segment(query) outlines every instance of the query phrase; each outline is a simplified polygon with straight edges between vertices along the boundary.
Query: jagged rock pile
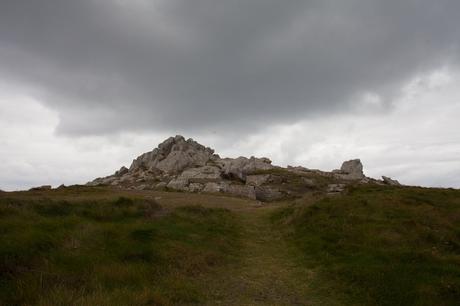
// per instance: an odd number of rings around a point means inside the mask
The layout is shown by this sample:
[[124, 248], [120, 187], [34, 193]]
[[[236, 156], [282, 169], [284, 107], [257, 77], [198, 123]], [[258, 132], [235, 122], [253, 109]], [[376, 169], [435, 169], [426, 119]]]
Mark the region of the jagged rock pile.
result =
[[157, 148], [150, 152], [143, 154], [134, 160], [128, 172], [143, 170], [158, 171], [169, 174], [177, 174], [188, 168], [205, 166], [209, 161], [219, 159], [219, 155], [213, 155], [215, 151], [196, 142], [192, 139], [185, 140], [183, 136], [177, 136], [175, 137], [170, 137], [162, 143]]
[[[299, 167], [292, 167], [284, 168], [273, 166], [268, 158], [245, 157], [231, 158], [221, 158], [211, 148], [203, 146], [192, 139], [185, 140], [185, 138], [179, 135], [167, 139], [152, 151], [141, 155], [133, 161], [129, 169], [123, 166], [111, 176], [96, 179], [86, 185], [109, 185], [122, 188], [137, 189], [168, 189], [195, 192], [221, 192], [266, 201], [279, 199], [291, 195], [297, 195], [303, 192], [321, 187], [328, 188], [325, 182], [332, 184], [341, 184], [358, 181], [369, 182], [363, 173], [363, 167], [359, 159], [345, 162], [340, 169], [332, 172], [326, 172]], [[330, 187], [331, 192], [335, 192], [339, 189]]]
[[266, 170], [274, 168], [268, 158], [252, 158], [239, 157], [235, 159], [227, 158], [220, 158], [211, 148], [203, 146], [192, 139], [187, 140], [183, 137], [178, 135], [167, 139], [152, 151], [144, 154], [135, 159], [129, 168], [123, 167], [113, 175], [103, 178], [98, 178], [87, 185], [108, 185], [140, 189], [157, 188], [168, 188], [178, 190], [197, 192], [201, 191], [208, 192], [226, 192], [256, 199], [255, 186], [245, 183], [247, 175], [258, 170]]

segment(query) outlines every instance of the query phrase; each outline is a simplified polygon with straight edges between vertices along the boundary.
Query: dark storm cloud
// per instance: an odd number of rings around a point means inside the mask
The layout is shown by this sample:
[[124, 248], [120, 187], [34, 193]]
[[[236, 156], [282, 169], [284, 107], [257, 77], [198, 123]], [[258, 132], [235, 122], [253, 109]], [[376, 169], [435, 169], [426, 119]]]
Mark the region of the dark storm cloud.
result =
[[258, 128], [268, 122], [285, 122], [316, 114], [345, 111], [351, 102], [365, 91], [390, 97], [407, 80], [417, 74], [446, 65], [456, 65], [460, 38], [460, 0], [338, 0], [334, 1], [212, 0], [81, 0], [77, 1], [49, 0], [0, 0], [0, 78], [29, 88], [60, 114], [59, 132], [70, 134], [91, 134], [133, 129], [193, 129], [200, 130], [233, 126]]

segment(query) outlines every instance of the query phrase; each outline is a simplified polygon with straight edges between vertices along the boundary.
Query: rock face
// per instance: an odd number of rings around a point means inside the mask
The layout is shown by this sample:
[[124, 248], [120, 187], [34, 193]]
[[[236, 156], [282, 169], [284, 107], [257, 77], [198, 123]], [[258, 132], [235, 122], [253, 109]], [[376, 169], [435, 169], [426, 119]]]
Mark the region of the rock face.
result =
[[[221, 192], [263, 201], [271, 201], [294, 195], [301, 195], [301, 192], [340, 192], [345, 188], [344, 182], [348, 181], [352, 183], [359, 179], [362, 184], [366, 181], [363, 171], [363, 167], [359, 159], [344, 162], [340, 170], [329, 172], [308, 169], [303, 167], [293, 167], [283, 168], [274, 166], [268, 158], [245, 157], [231, 158], [220, 158], [211, 148], [203, 146], [192, 139], [187, 140], [179, 135], [167, 139], [156, 148], [151, 151], [141, 155], [134, 160], [129, 168], [122, 167], [112, 175], [97, 179], [86, 184], [91, 186], [102, 185], [139, 190], [153, 189], [158, 190], [177, 190], [191, 192], [217, 193]], [[387, 181], [388, 185], [394, 181]]]
[[353, 159], [355, 160], [344, 161], [342, 165], [340, 170], [334, 170], [333, 172], [339, 177], [343, 179], [350, 180], [360, 180], [365, 178], [365, 176], [363, 172], [363, 166], [360, 160], [361, 159]]
[[223, 192], [225, 190], [225, 186], [222, 186], [224, 185], [212, 182], [211, 183], [207, 183], [204, 187], [202, 191], [204, 192], [213, 193]]
[[284, 197], [284, 194], [280, 191], [275, 188], [273, 188], [266, 186], [262, 186], [258, 187], [255, 187], [255, 198], [262, 201], [273, 201], [278, 200]]
[[223, 190], [224, 192], [247, 198], [254, 199], [255, 201], [256, 197], [256, 194], [255, 187], [251, 186], [233, 184], [235, 185], [227, 185]]
[[201, 167], [188, 169], [184, 171], [180, 174], [178, 178], [186, 181], [190, 183], [201, 183], [214, 182], [218, 182], [222, 180], [221, 174], [221, 170], [217, 167], [213, 166], [205, 166]]
[[121, 170], [116, 171], [114, 175], [117, 176], [122, 176], [127, 173], [128, 173], [129, 169], [123, 166], [119, 169]]
[[246, 183], [247, 185], [256, 186], [260, 186], [267, 182], [270, 178], [270, 175], [268, 174], [261, 174], [259, 175], [250, 175], [246, 177]]
[[88, 185], [108, 185], [139, 190], [150, 189], [168, 189], [195, 192], [224, 192], [255, 199], [255, 186], [240, 184], [246, 182], [246, 177], [257, 170], [265, 170], [274, 168], [268, 158], [244, 157], [221, 159], [211, 148], [203, 146], [192, 139], [185, 140], [183, 136], [178, 135], [167, 139], [151, 152], [144, 153], [135, 159], [129, 168], [122, 167], [112, 175], [89, 182]]
[[271, 165], [271, 161], [267, 158], [256, 158], [253, 156], [249, 158], [243, 157], [239, 157], [235, 159], [227, 158], [218, 160], [217, 163], [222, 170], [223, 168], [224, 175], [229, 178], [236, 178], [242, 181], [246, 181], [246, 176], [258, 170], [269, 170], [275, 167]]
[[204, 146], [196, 142], [192, 139], [185, 140], [184, 136], [176, 135], [178, 136], [168, 138], [155, 149], [152, 151], [141, 155], [135, 159], [129, 169], [130, 172], [139, 169], [148, 170], [157, 169], [169, 174], [177, 174], [187, 168], [200, 166], [204, 166], [213, 156], [214, 150]]

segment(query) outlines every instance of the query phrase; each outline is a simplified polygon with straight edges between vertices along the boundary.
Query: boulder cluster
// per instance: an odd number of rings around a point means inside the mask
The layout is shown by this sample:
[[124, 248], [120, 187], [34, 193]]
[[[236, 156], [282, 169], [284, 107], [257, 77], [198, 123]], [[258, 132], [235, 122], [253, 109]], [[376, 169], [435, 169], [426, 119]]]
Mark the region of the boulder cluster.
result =
[[322, 177], [332, 184], [328, 188], [332, 193], [342, 190], [345, 182], [369, 182], [363, 172], [363, 167], [359, 159], [344, 162], [340, 170], [326, 172], [299, 167], [282, 168], [273, 165], [270, 159], [264, 157], [260, 158], [253, 157], [223, 158], [214, 153], [213, 149], [204, 146], [191, 139], [186, 140], [183, 136], [178, 135], [167, 139], [151, 152], [144, 153], [135, 159], [129, 168], [122, 167], [112, 175], [102, 178], [98, 178], [86, 184], [92, 186], [103, 185], [140, 190], [149, 189], [166, 189], [193, 192], [226, 193], [259, 200], [275, 200], [297, 192], [318, 188], [319, 184], [314, 177]]
[[211, 148], [203, 146], [192, 139], [187, 140], [182, 136], [178, 135], [167, 139], [152, 151], [141, 155], [133, 161], [129, 168], [123, 167], [110, 176], [96, 179], [87, 185], [108, 185], [133, 188], [134, 189], [160, 189], [165, 188], [184, 191], [199, 192], [224, 192], [256, 199], [254, 184], [245, 184], [249, 174], [259, 170], [266, 170], [274, 168], [268, 158], [242, 157], [234, 158], [220, 158]]

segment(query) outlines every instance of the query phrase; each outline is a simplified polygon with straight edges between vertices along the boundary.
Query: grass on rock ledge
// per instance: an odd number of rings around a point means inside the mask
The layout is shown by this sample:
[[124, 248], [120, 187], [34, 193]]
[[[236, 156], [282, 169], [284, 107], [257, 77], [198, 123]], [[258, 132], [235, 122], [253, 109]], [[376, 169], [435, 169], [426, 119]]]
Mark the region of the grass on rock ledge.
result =
[[301, 253], [299, 260], [300, 264], [313, 270], [317, 276], [314, 285], [316, 291], [325, 296], [337, 296], [341, 303], [347, 305], [459, 305], [460, 301], [460, 190], [409, 188], [373, 187], [358, 187], [351, 190], [348, 195], [337, 197], [328, 197], [310, 204], [301, 202], [278, 211], [272, 217], [273, 221], [283, 229], [287, 238], [300, 249]]
[[239, 229], [231, 212], [225, 209], [191, 206], [179, 207], [165, 213], [154, 200], [121, 197], [114, 199], [80, 199], [73, 201], [32, 197], [4, 197], [0, 198], [0, 305], [170, 305], [184, 303], [200, 303], [203, 297], [200, 289], [193, 284], [194, 278], [234, 260], [238, 244]]

